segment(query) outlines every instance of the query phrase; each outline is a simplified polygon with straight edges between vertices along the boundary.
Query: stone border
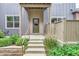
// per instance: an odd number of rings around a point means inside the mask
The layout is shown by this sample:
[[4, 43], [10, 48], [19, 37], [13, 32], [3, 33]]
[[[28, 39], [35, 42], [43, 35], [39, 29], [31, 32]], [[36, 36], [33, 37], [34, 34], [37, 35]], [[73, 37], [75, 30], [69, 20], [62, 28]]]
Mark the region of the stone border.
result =
[[23, 54], [23, 50], [22, 46], [18, 46], [12, 45], [12, 46], [0, 47], [0, 56], [22, 56]]

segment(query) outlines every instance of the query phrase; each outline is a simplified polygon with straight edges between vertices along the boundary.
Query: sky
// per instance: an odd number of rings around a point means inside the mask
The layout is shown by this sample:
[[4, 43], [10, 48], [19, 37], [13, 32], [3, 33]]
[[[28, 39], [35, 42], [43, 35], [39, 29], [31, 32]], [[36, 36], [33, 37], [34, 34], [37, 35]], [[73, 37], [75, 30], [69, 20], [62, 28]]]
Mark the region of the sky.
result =
[[79, 8], [79, 3], [76, 3], [76, 8]]
[[36, 3], [34, 2], [38, 3], [42, 3], [40, 2], [45, 3], [76, 3], [76, 8], [79, 8], [79, 0], [0, 0], [0, 3], [26, 3], [24, 2], [31, 3]]

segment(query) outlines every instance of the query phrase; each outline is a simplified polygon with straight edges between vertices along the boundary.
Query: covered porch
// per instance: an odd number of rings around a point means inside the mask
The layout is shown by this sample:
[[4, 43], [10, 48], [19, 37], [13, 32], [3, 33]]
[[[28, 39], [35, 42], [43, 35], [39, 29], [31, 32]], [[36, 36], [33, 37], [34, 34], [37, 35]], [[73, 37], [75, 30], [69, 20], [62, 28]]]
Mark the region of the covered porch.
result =
[[[49, 10], [48, 13], [49, 13], [49, 16], [48, 17], [49, 17], [49, 20], [50, 20], [50, 3], [20, 3], [21, 8], [20, 8], [20, 27], [19, 27], [19, 33], [20, 35], [44, 35], [45, 34], [45, 31], [44, 30], [45, 30], [45, 26], [44, 26], [44, 16], [43, 13], [45, 9], [47, 9], [48, 8]], [[22, 25], [22, 20], [23, 20], [23, 12], [22, 11], [23, 11], [23, 7], [25, 9], [25, 11], [27, 11], [27, 14], [28, 14], [28, 19], [25, 19], [28, 20], [28, 28], [27, 28], [27, 31], [25, 32], [24, 33], [22, 32], [23, 30], [22, 29], [24, 29], [24, 28], [22, 28], [23, 25]], [[50, 21], [51, 24], [51, 21]], [[26, 22], [27, 23], [27, 22]], [[23, 33], [23, 34], [22, 34]]]

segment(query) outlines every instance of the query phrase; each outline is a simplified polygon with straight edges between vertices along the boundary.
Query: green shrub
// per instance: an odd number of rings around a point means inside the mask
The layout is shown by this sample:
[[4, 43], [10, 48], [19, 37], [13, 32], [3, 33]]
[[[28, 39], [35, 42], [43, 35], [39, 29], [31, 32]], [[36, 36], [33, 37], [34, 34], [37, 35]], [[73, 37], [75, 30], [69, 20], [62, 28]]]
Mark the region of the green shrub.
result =
[[65, 44], [62, 46], [58, 45], [59, 43], [55, 40], [57, 39], [53, 38], [49, 37], [48, 39], [47, 37], [44, 41], [45, 46], [48, 51], [47, 50], [47, 55], [52, 56], [79, 56], [79, 44]]
[[62, 48], [58, 47], [54, 47], [54, 48], [49, 50], [48, 53], [49, 56], [63, 56], [64, 54]]
[[22, 45], [23, 43], [25, 50], [27, 47], [29, 39], [27, 38], [23, 38], [23, 40]]
[[22, 42], [23, 40], [19, 38], [19, 40], [18, 38], [15, 44], [18, 46], [21, 46], [22, 44]]
[[3, 38], [0, 38], [0, 47], [12, 45], [12, 40], [9, 38], [5, 38], [7, 37]]
[[79, 44], [68, 44], [66, 45], [62, 46], [64, 47], [59, 46], [61, 47], [54, 47], [53, 49], [49, 49], [47, 53], [49, 56], [79, 56]]
[[3, 33], [0, 29], [0, 38], [3, 38], [5, 36], [4, 31]]
[[58, 46], [57, 40], [54, 38], [48, 37], [50, 38], [45, 38], [44, 43], [46, 48], [51, 49], [54, 47]]
[[13, 44], [17, 43], [15, 42], [21, 38], [18, 34], [14, 34], [10, 36], [10, 39], [14, 40], [13, 41], [12, 40]]
[[24, 45], [25, 48], [27, 48], [28, 42], [29, 39], [27, 38], [23, 38], [21, 39], [20, 37], [18, 40], [17, 38], [16, 45], [19, 46]]
[[64, 54], [64, 55], [71, 56], [77, 56], [75, 55], [79, 56], [79, 44], [68, 44], [63, 46]]

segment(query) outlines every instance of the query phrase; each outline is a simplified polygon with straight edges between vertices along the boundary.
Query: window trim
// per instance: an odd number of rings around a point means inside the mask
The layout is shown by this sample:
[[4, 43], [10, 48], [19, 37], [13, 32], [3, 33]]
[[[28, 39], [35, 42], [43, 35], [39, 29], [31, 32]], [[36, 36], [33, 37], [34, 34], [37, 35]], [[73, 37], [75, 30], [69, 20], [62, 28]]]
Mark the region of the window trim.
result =
[[[16, 16], [18, 16], [19, 17], [19, 21], [20, 21], [20, 15], [5, 15], [5, 29], [19, 29], [19, 27], [14, 27], [14, 24], [13, 27], [7, 27], [7, 16], [13, 16], [11, 17]], [[14, 22], [14, 21], [13, 20], [13, 22]], [[19, 24], [20, 24], [21, 23], [19, 23]]]

